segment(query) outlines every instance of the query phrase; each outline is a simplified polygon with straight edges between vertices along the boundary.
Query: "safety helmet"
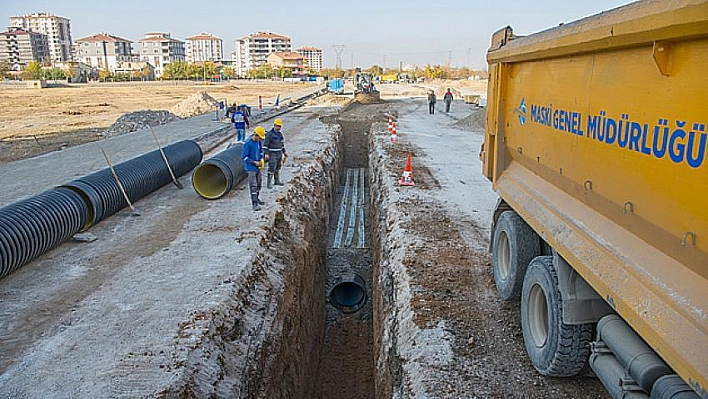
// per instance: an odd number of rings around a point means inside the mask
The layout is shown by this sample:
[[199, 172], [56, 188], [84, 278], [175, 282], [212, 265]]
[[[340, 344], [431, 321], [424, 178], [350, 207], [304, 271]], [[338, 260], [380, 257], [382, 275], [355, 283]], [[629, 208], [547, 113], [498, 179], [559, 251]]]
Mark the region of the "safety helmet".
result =
[[274, 124], [275, 125], [282, 127], [283, 125], [283, 121], [280, 119], [275, 119]]
[[265, 130], [263, 127], [259, 126], [257, 126], [254, 130], [255, 134], [256, 134], [262, 139], [266, 138], [265, 137]]

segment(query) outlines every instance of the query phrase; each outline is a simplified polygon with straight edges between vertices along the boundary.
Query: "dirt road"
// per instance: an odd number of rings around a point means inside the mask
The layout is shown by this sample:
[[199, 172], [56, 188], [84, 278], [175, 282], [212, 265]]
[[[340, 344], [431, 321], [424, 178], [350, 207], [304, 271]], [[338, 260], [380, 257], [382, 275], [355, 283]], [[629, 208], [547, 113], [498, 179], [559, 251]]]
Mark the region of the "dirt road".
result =
[[0, 89], [0, 164], [101, 139], [99, 133], [103, 132], [123, 114], [141, 110], [168, 110], [181, 101], [198, 92], [205, 91], [216, 100], [224, 100], [229, 104], [235, 102], [258, 106], [258, 96], [262, 96], [265, 106], [273, 102], [279, 93], [284, 97], [291, 93], [313, 85], [313, 83], [300, 83], [233, 81], [219, 84], [198, 84], [181, 82], [99, 83], [40, 89]]

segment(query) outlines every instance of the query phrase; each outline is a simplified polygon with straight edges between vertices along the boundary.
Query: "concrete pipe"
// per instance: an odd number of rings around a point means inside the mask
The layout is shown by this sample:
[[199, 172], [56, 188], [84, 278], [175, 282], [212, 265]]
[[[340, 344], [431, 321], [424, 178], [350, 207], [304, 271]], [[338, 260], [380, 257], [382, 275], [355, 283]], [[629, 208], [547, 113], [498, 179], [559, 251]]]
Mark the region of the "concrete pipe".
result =
[[661, 376], [674, 373], [660, 358], [619, 316], [613, 314], [604, 317], [598, 322], [597, 329], [598, 340], [603, 342], [612, 352], [619, 362], [628, 372], [641, 388], [647, 392], [651, 391], [653, 385]]
[[[86, 202], [92, 216], [84, 230], [119, 211], [128, 205], [110, 169], [106, 168], [62, 185], [79, 193]], [[170, 171], [165, 163], [159, 150], [156, 150], [113, 166], [114, 169], [129, 198], [133, 203], [172, 181]], [[190, 140], [184, 140], [168, 146], [163, 149], [172, 171], [176, 177], [182, 176], [201, 162], [202, 152], [198, 144]]]
[[331, 304], [339, 309], [344, 313], [354, 313], [361, 309], [366, 302], [367, 298], [366, 283], [358, 274], [343, 276], [338, 278], [337, 282], [330, 292], [329, 297]]
[[225, 150], [205, 161], [195, 169], [192, 175], [192, 183], [195, 190], [201, 197], [208, 199], [217, 199], [227, 194], [232, 188], [238, 184], [246, 177], [246, 173], [243, 167], [243, 161], [241, 157], [243, 149], [243, 144], [237, 144]]
[[76, 192], [66, 188], [55, 188], [25, 200], [11, 204], [0, 209], [0, 278], [4, 277], [25, 264], [71, 237], [86, 225], [89, 212], [83, 198]]

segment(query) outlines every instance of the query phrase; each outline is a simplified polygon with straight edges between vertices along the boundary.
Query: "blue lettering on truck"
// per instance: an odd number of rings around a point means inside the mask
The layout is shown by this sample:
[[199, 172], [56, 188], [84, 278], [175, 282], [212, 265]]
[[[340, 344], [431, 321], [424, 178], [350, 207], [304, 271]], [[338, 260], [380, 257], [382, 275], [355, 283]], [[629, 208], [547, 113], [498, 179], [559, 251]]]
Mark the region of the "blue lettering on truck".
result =
[[[671, 121], [666, 118], [658, 118], [656, 124], [643, 123], [633, 120], [629, 113], [622, 113], [618, 119], [608, 115], [606, 111], [600, 111], [599, 115], [588, 115], [584, 117], [582, 113], [571, 109], [554, 108], [552, 104], [546, 105], [530, 104], [530, 122], [551, 128], [556, 131], [571, 134], [605, 144], [659, 159], [668, 159], [677, 164], [686, 164], [692, 168], [699, 168], [704, 164], [708, 145], [708, 134], [706, 130], [706, 123], [682, 120]], [[522, 102], [523, 110], [527, 111], [525, 98]]]

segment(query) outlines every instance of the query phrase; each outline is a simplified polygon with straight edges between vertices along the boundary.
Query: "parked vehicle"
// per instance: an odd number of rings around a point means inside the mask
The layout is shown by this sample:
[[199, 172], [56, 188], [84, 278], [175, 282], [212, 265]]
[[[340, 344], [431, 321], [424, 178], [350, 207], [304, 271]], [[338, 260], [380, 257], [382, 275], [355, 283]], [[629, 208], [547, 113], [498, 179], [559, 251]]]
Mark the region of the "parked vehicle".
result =
[[487, 55], [489, 70], [487, 125], [482, 153], [483, 171], [500, 197], [493, 218], [491, 247], [494, 278], [499, 294], [506, 300], [520, 301], [523, 337], [531, 362], [540, 373], [551, 376], [576, 376], [589, 365], [614, 398], [708, 398], [708, 178], [707, 141], [708, 66], [708, 0], [679, 0], [675, 1], [642, 1], [525, 37], [515, 37], [510, 26], [495, 33]]

